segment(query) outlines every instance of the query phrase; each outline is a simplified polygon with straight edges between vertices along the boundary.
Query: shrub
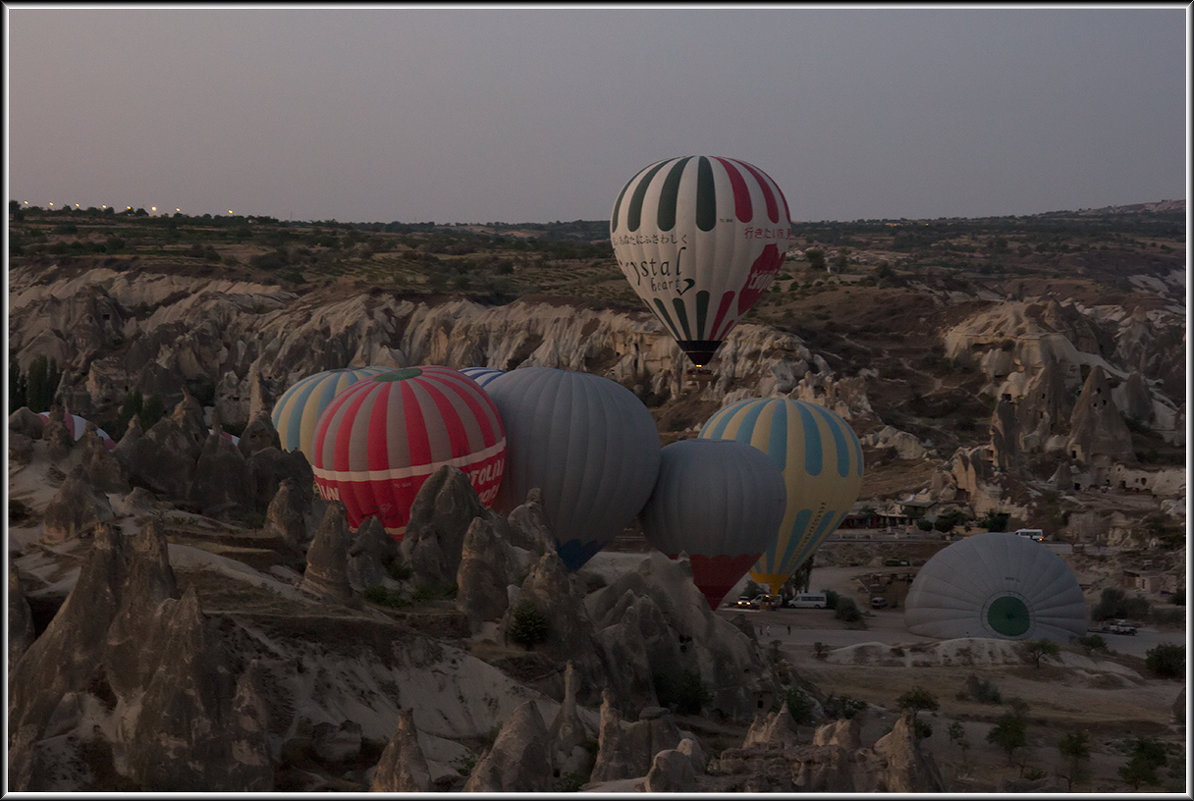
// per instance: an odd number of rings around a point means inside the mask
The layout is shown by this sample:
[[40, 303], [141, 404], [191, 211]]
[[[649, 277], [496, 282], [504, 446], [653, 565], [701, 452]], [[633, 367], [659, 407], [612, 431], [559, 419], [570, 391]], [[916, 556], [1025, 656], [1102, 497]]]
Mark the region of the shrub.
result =
[[835, 618], [850, 623], [857, 622], [862, 619], [862, 614], [854, 600], [848, 597], [839, 597], [835, 606]]
[[511, 641], [524, 646], [528, 650], [533, 646], [547, 640], [549, 635], [549, 625], [546, 617], [531, 601], [522, 601], [513, 610], [508, 630], [508, 636]]
[[1163, 678], [1183, 678], [1185, 671], [1185, 648], [1184, 644], [1168, 643], [1162, 643], [1146, 652], [1146, 667]]
[[704, 685], [698, 672], [684, 669], [677, 678], [667, 672], [654, 673], [653, 680], [657, 698], [661, 706], [675, 709], [677, 713], [693, 715], [699, 714], [704, 704], [711, 699], [712, 695]]
[[1108, 650], [1106, 640], [1099, 634], [1093, 633], [1077, 638], [1077, 642], [1085, 651], [1089, 657], [1095, 650], [1105, 652]]
[[364, 593], [365, 600], [378, 605], [397, 608], [409, 605], [409, 602], [405, 598], [400, 591], [390, 589], [382, 585], [375, 585], [367, 588]]
[[796, 725], [803, 725], [813, 722], [815, 708], [812, 699], [799, 686], [793, 685], [788, 687], [783, 700], [787, 703], [788, 711]]
[[826, 607], [830, 609], [835, 609], [837, 605], [840, 595], [836, 591], [827, 589], [823, 591], [826, 596]]
[[1144, 597], [1138, 595], [1133, 598], [1127, 598], [1125, 592], [1121, 588], [1110, 587], [1103, 590], [1099, 601], [1091, 611], [1093, 620], [1103, 620], [1115, 618], [1147, 618], [1150, 611], [1150, 605]]

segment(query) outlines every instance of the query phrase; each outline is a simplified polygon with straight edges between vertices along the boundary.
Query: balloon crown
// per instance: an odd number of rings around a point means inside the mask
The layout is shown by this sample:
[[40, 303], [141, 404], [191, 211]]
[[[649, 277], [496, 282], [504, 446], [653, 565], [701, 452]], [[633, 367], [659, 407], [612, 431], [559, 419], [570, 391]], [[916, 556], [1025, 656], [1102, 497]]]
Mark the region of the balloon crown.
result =
[[400, 381], [416, 377], [422, 374], [423, 371], [419, 368], [412, 367], [410, 368], [402, 368], [380, 374], [374, 377], [374, 381], [385, 382], [393, 382]]

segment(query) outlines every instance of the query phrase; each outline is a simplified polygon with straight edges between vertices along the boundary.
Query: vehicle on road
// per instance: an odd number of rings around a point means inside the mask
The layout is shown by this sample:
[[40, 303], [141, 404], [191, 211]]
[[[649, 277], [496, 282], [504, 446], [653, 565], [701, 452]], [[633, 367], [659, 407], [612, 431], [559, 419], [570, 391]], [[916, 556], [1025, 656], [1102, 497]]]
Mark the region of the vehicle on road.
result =
[[791, 608], [811, 608], [822, 609], [827, 607], [828, 603], [828, 599], [826, 593], [798, 593], [790, 599], [786, 605]]
[[753, 596], [745, 595], [741, 595], [734, 604], [735, 607], [752, 609], [759, 608]]
[[875, 596], [871, 598], [871, 607], [874, 609], [880, 609], [888, 607], [888, 600], [883, 596]]
[[1119, 619], [1103, 625], [1101, 629], [1102, 632], [1124, 635], [1136, 635], [1137, 631], [1137, 627], [1133, 624], [1123, 619]]
[[1031, 529], [1023, 528], [1017, 530], [1014, 532], [1017, 536], [1029, 538], [1037, 542], [1042, 542], [1046, 539], [1042, 529]]

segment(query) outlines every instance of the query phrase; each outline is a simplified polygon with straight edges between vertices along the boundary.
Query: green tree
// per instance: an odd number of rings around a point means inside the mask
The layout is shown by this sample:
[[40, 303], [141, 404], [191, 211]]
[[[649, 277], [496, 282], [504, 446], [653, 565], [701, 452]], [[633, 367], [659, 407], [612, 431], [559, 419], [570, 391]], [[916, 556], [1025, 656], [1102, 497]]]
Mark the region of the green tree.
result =
[[1132, 743], [1128, 762], [1119, 768], [1119, 776], [1126, 782], [1132, 785], [1133, 790], [1138, 790], [1142, 784], [1155, 785], [1159, 781], [1156, 773], [1156, 769], [1166, 764], [1167, 758], [1163, 745], [1151, 738], [1137, 737]]
[[1060, 647], [1056, 642], [1046, 639], [1038, 639], [1023, 643], [1024, 653], [1038, 670], [1042, 660], [1045, 656], [1054, 657], [1060, 655]]
[[862, 614], [853, 598], [839, 596], [835, 608], [834, 618], [850, 623], [862, 621]]
[[824, 270], [826, 265], [824, 251], [818, 248], [810, 248], [805, 251], [805, 255], [809, 262], [811, 268], [817, 270]]
[[1095, 650], [1099, 651], [1106, 652], [1107, 648], [1106, 640], [1100, 634], [1092, 633], [1077, 638], [1077, 642], [1084, 650], [1087, 656], [1091, 656]]
[[1072, 791], [1074, 782], [1085, 776], [1085, 763], [1089, 760], [1090, 750], [1088, 738], [1085, 732], [1070, 732], [1060, 739], [1057, 746], [1060, 753], [1065, 758], [1067, 773], [1063, 775], [1067, 782], [1067, 791]]
[[37, 357], [31, 362], [26, 380], [27, 405], [35, 412], [47, 411], [54, 401], [62, 375], [54, 358], [48, 359], [42, 355]]
[[954, 721], [950, 726], [947, 731], [950, 741], [955, 743], [962, 751], [962, 760], [964, 767], [967, 763], [967, 753], [970, 747], [970, 744], [966, 736], [964, 728], [960, 722]]
[[529, 650], [535, 645], [547, 641], [549, 634], [549, 625], [546, 617], [535, 604], [529, 601], [522, 601], [513, 610], [507, 632], [509, 639]]
[[20, 365], [16, 360], [12, 360], [9, 365], [8, 376], [8, 392], [9, 412], [28, 405], [26, 379], [20, 369]]
[[1185, 645], [1174, 643], [1162, 643], [1146, 652], [1146, 667], [1163, 678], [1182, 678], [1185, 673]]
[[903, 711], [911, 712], [914, 722], [920, 710], [933, 711], [939, 709], [939, 704], [934, 695], [924, 688], [917, 686], [897, 698], [897, 707]]
[[1018, 710], [1012, 709], [1001, 716], [986, 736], [986, 740], [1007, 753], [1009, 765], [1013, 764], [1013, 758], [1016, 750], [1027, 744], [1027, 731], [1025, 718]]

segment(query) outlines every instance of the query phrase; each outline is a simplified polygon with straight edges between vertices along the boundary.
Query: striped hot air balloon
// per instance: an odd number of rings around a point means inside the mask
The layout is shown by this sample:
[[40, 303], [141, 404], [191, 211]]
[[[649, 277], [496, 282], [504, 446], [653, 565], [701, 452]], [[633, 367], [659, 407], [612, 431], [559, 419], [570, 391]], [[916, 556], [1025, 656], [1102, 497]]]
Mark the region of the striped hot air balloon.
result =
[[479, 386], [484, 387], [498, 376], [502, 375], [506, 372], [495, 368], [479, 367], [467, 367], [459, 370], [477, 382]]
[[706, 439], [732, 439], [754, 446], [772, 458], [780, 467], [787, 490], [787, 508], [777, 536], [749, 573], [756, 582], [768, 584], [772, 593], [778, 593], [784, 584], [838, 526], [849, 511], [861, 488], [863, 477], [862, 450], [853, 429], [839, 416], [821, 405], [789, 399], [744, 399], [719, 410], [704, 425], [699, 436]]
[[276, 403], [271, 414], [272, 423], [279, 436], [282, 448], [289, 451], [300, 451], [310, 460], [316, 423], [321, 413], [337, 394], [361, 380], [394, 369], [378, 366], [335, 369], [317, 373], [300, 380], [286, 390]]
[[707, 363], [736, 321], [751, 308], [776, 277], [787, 249], [790, 235], [789, 209], [780, 188], [763, 171], [743, 161], [721, 157], [689, 156], [658, 161], [637, 173], [621, 190], [613, 207], [609, 231], [615, 256], [630, 285], [698, 368]]
[[504, 428], [493, 402], [471, 378], [441, 365], [394, 369], [359, 381], [335, 397], [320, 416], [314, 433], [312, 467], [321, 497], [342, 502], [346, 508], [349, 525], [355, 529], [369, 516], [379, 517], [388, 534], [401, 541], [416, 494], [428, 476], [443, 465], [452, 465], [465, 472], [484, 505], [491, 505], [498, 492], [505, 466], [506, 440]]
[[714, 609], [777, 536], [787, 502], [784, 479], [776, 463], [756, 448], [731, 440], [687, 439], [662, 447], [659, 473], [651, 496], [639, 516], [648, 543], [675, 560], [682, 551], [688, 554], [694, 582]]
[[[72, 434], [75, 441], [79, 440], [85, 432], [88, 421], [84, 418], [64, 411], [61, 419]], [[106, 431], [97, 427], [96, 432], [105, 448], [110, 451], [116, 446], [115, 442]], [[48, 421], [50, 417], [50, 411], [37, 413], [42, 419]]]

